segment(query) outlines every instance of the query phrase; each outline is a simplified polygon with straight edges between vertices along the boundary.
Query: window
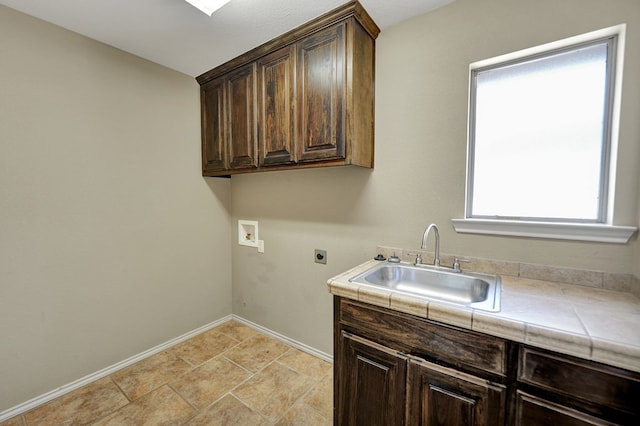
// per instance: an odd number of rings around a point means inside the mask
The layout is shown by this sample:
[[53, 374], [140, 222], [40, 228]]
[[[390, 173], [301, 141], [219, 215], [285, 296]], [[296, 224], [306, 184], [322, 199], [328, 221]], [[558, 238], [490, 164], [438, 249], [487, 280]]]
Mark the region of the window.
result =
[[609, 138], [605, 128], [610, 120], [611, 74], [608, 69], [612, 62], [608, 61], [615, 39], [611, 38], [587, 45], [580, 46], [511, 64], [504, 64], [472, 71], [472, 91], [473, 107], [471, 119], [471, 155], [469, 212], [471, 217], [511, 217], [526, 219], [604, 222], [606, 204], [599, 201], [606, 200], [609, 144]]
[[[617, 106], [622, 54], [618, 52], [624, 25], [604, 30], [470, 65], [470, 82], [466, 204], [464, 220], [453, 220], [459, 232], [472, 221], [490, 223], [493, 233], [513, 234], [499, 229], [502, 222], [512, 229], [528, 229], [527, 233], [514, 235], [548, 236], [554, 224], [572, 228], [570, 239], [582, 239], [577, 224], [606, 225], [612, 228], [617, 118]], [[533, 223], [543, 231], [532, 232]]]

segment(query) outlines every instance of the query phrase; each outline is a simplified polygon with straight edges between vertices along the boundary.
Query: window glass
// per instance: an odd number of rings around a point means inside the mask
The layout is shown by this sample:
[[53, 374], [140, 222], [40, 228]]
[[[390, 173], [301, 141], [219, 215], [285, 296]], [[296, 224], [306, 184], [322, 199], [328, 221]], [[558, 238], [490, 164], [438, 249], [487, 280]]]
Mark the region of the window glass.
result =
[[502, 218], [528, 220], [604, 222], [606, 218], [612, 91], [614, 74], [612, 53], [616, 37], [609, 38], [517, 60], [472, 70], [469, 141], [467, 218]]

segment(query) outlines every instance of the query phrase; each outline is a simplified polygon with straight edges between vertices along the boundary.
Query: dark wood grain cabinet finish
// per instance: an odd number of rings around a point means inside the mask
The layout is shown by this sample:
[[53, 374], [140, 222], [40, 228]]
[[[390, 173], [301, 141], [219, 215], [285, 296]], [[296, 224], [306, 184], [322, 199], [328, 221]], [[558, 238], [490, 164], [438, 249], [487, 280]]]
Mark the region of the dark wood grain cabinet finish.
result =
[[[640, 425], [640, 374], [499, 338], [447, 325], [361, 302], [334, 296], [334, 425], [390, 424], [402, 425]], [[393, 419], [386, 423], [376, 423], [377, 419]], [[398, 414], [398, 405], [404, 406], [404, 414]]]
[[[335, 348], [336, 360], [334, 382], [335, 415], [334, 425], [358, 425], [373, 424], [396, 425], [505, 425], [507, 393], [505, 388], [507, 359], [509, 348], [504, 340], [443, 325], [387, 309], [336, 297], [335, 302]], [[365, 400], [375, 394], [374, 404], [367, 405]], [[385, 423], [375, 423], [376, 419], [394, 419]], [[354, 395], [362, 395], [365, 399], [359, 401]], [[377, 357], [371, 356], [372, 351]]]
[[[601, 364], [526, 346], [522, 346], [519, 352], [518, 383], [524, 393], [518, 394], [518, 424], [532, 424], [539, 418], [548, 418], [557, 424], [640, 424], [640, 374]], [[566, 419], [561, 422], [554, 419]]]
[[203, 172], [207, 175], [226, 174], [231, 170], [240, 170], [256, 168], [258, 164], [256, 105], [256, 64], [250, 64], [235, 70], [227, 75], [214, 79], [201, 87], [202, 143], [202, 164]]
[[340, 338], [342, 343], [341, 360], [347, 373], [341, 384], [340, 394], [344, 395], [337, 409], [339, 413], [338, 417], [342, 419], [342, 424], [375, 426], [400, 425], [404, 423], [405, 405], [404, 389], [406, 381], [407, 358], [400, 353], [362, 338], [343, 332]]
[[299, 157], [302, 162], [330, 159], [345, 159], [345, 138], [344, 125], [346, 112], [344, 107], [345, 97], [345, 23], [341, 23], [310, 36], [297, 44], [299, 77], [297, 86], [299, 99], [298, 108], [300, 121], [299, 150]]
[[374, 158], [374, 92], [375, 40], [380, 30], [359, 3], [355, 0], [197, 77], [201, 90], [203, 176], [226, 176], [238, 173], [285, 169], [350, 165], [372, 168]]
[[202, 165], [203, 173], [208, 174], [214, 174], [220, 172], [224, 172], [228, 169], [226, 149], [226, 111], [224, 91], [225, 87], [225, 83], [223, 78], [219, 78], [211, 81], [201, 87], [202, 145]]
[[530, 395], [524, 392], [518, 391], [516, 405], [516, 419], [515, 424], [525, 426], [552, 425], [578, 426], [599, 425], [615, 425], [616, 423], [609, 422], [561, 404], [554, 403], [549, 400]]
[[288, 46], [265, 56], [257, 61], [258, 71], [258, 93], [259, 150], [260, 154], [259, 163], [263, 167], [292, 164], [296, 162], [295, 143], [297, 124], [294, 105], [295, 101], [295, 50], [293, 46]]
[[374, 341], [421, 358], [441, 362], [446, 362], [452, 365], [463, 365], [479, 374], [490, 373], [497, 376], [506, 376], [508, 348], [505, 340], [448, 326], [425, 320], [409, 315], [353, 301], [343, 298], [340, 307], [338, 320], [342, 328], [364, 336], [374, 336]]
[[505, 425], [506, 386], [490, 382], [473, 375], [466, 374], [454, 369], [445, 367], [419, 359], [412, 359], [409, 364], [409, 370], [407, 391], [408, 411], [408, 425]]
[[229, 160], [229, 170], [253, 169], [258, 166], [257, 134], [256, 105], [256, 64], [252, 63], [236, 70], [225, 77], [226, 84], [227, 116], [227, 152]]

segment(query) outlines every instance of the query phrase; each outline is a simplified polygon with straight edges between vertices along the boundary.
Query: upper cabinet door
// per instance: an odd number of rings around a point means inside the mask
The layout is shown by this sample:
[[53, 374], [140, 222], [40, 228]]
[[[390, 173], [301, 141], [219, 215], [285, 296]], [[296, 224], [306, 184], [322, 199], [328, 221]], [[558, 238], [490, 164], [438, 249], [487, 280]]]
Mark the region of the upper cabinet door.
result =
[[230, 169], [238, 169], [257, 168], [258, 164], [257, 153], [256, 78], [256, 63], [251, 63], [229, 74], [226, 80], [226, 93], [228, 109], [227, 140], [227, 145]]
[[345, 23], [343, 22], [309, 36], [297, 44], [297, 104], [299, 116], [299, 161], [304, 162], [345, 158], [345, 101], [346, 95], [345, 72]]
[[258, 98], [260, 166], [281, 165], [295, 163], [295, 145], [296, 125], [294, 104], [295, 100], [295, 46], [288, 46], [265, 56], [257, 60], [258, 74]]
[[201, 112], [202, 134], [202, 164], [204, 174], [227, 170], [226, 155], [226, 146], [225, 139], [226, 127], [224, 101], [224, 79], [220, 78], [211, 81], [201, 87]]

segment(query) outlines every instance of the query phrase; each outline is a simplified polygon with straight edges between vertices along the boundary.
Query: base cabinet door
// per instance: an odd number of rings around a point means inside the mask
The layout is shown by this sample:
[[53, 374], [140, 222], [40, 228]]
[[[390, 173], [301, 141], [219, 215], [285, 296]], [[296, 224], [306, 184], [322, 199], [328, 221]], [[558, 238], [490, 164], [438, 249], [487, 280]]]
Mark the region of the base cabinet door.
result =
[[337, 406], [335, 424], [340, 425], [384, 426], [404, 424], [406, 369], [407, 363], [406, 358], [398, 352], [356, 336], [343, 332], [341, 338], [341, 362], [338, 368], [343, 370], [337, 372], [338, 383], [336, 396]]
[[505, 425], [506, 389], [503, 385], [493, 383], [465, 373], [417, 359], [411, 358], [409, 362], [408, 373], [407, 399], [408, 403], [408, 414], [407, 425], [435, 425], [458, 426], [471, 425], [479, 426], [486, 425]]

